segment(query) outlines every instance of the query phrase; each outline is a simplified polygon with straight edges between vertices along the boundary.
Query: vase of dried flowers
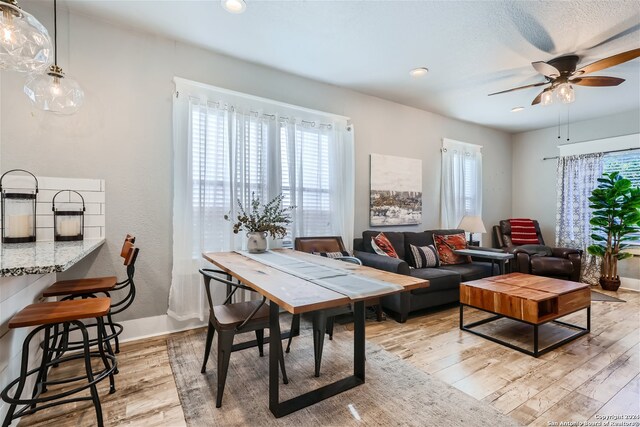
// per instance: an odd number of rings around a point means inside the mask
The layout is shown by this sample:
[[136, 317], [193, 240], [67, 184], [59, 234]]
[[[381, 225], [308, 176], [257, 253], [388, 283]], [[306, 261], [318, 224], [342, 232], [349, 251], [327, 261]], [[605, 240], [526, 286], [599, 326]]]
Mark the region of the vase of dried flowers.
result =
[[236, 218], [232, 219], [230, 214], [224, 216], [225, 220], [233, 221], [233, 231], [236, 235], [241, 231], [247, 231], [247, 250], [251, 253], [264, 253], [267, 249], [267, 236], [269, 235], [273, 238], [283, 238], [287, 233], [287, 226], [292, 223], [290, 213], [296, 206], [284, 207], [282, 205], [283, 195], [281, 194], [263, 206], [252, 192], [250, 205], [250, 209], [247, 211], [241, 201], [238, 199], [238, 212]]
[[267, 232], [248, 232], [246, 235], [248, 239], [247, 244], [247, 249], [249, 253], [264, 253], [267, 249]]

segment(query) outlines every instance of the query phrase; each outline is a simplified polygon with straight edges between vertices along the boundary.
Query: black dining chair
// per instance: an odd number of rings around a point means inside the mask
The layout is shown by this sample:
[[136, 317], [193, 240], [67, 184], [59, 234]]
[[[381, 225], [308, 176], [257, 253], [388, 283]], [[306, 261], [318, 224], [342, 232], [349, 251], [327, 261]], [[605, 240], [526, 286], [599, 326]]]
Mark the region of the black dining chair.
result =
[[[265, 296], [258, 300], [235, 303], [231, 303], [231, 299], [238, 289], [254, 291], [248, 287], [240, 283], [233, 282], [227, 273], [219, 270], [207, 269], [199, 269], [200, 273], [203, 275], [205, 288], [210, 311], [205, 349], [204, 359], [201, 372], [205, 373], [213, 339], [216, 331], [218, 335], [217, 364], [217, 384], [216, 407], [221, 407], [231, 352], [247, 348], [240, 346], [234, 348], [233, 341], [237, 334], [255, 332], [259, 355], [263, 357], [264, 335], [264, 329], [269, 329], [269, 309]], [[213, 305], [211, 281], [227, 286], [227, 297], [222, 305]], [[288, 383], [285, 367], [282, 347], [280, 346], [279, 360], [284, 384]], [[218, 276], [223, 275], [226, 279]]]

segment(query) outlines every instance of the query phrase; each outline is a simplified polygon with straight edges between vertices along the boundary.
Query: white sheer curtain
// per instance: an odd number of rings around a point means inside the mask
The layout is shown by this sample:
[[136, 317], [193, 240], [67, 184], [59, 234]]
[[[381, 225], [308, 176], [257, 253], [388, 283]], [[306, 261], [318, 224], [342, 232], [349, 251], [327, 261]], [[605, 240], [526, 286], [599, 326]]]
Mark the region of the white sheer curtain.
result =
[[482, 212], [482, 159], [481, 146], [447, 139], [443, 139], [442, 155], [441, 200], [441, 228], [446, 229], [456, 228], [465, 214], [481, 216]]
[[[318, 122], [296, 117], [289, 111], [265, 111], [264, 104], [248, 96], [255, 105], [231, 105], [238, 97], [229, 96], [230, 102], [217, 93], [203, 89], [200, 85], [181, 84], [177, 83], [179, 96], [174, 99], [174, 148], [173, 265], [168, 314], [179, 320], [198, 318], [204, 320], [206, 316], [206, 301], [198, 269], [207, 264], [201, 257], [202, 252], [242, 249], [247, 244], [244, 235], [233, 235], [231, 223], [223, 219], [225, 214], [237, 215], [237, 200], [248, 208], [252, 194], [265, 203], [282, 192], [285, 196], [285, 205], [296, 205], [289, 237], [316, 235], [341, 235], [348, 246], [352, 242], [354, 221], [353, 133], [345, 121], [331, 121], [319, 116]], [[217, 303], [224, 299], [224, 286], [213, 296]], [[282, 242], [270, 242], [271, 248], [279, 246]]]

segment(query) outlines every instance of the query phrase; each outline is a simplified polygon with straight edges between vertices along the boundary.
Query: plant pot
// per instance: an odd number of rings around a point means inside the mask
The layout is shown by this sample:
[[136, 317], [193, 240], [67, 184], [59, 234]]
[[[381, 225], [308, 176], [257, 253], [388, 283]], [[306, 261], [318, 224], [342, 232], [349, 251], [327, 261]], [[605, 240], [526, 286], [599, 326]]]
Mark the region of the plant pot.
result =
[[615, 279], [608, 279], [604, 277], [600, 277], [599, 282], [602, 288], [603, 289], [609, 291], [617, 291], [620, 286], [621, 282], [619, 276]]
[[247, 245], [247, 249], [249, 253], [262, 253], [266, 252], [267, 248], [267, 232], [248, 232], [247, 235], [248, 240]]

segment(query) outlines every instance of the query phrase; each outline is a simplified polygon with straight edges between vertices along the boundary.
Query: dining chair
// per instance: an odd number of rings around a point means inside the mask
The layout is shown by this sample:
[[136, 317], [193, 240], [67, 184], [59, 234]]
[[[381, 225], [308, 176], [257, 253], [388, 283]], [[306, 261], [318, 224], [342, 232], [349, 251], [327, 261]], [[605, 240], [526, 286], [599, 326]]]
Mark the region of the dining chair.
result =
[[[350, 255], [345, 246], [340, 236], [315, 236], [313, 237], [297, 237], [294, 241], [294, 249], [298, 251], [314, 254], [346, 262], [362, 265], [361, 261], [357, 258]], [[335, 316], [352, 313], [352, 306], [348, 305], [343, 307], [330, 310], [320, 310], [312, 313], [313, 317], [314, 359], [315, 364], [314, 368], [316, 377], [320, 377], [320, 371], [322, 358], [325, 332], [332, 341], [334, 332]], [[377, 298], [368, 303], [369, 306], [375, 306], [378, 321], [382, 320], [382, 309]], [[292, 329], [299, 328], [300, 319], [300, 315], [293, 315]], [[292, 341], [292, 337], [290, 337], [285, 351], [289, 352]]]
[[[269, 329], [269, 308], [266, 302], [266, 297], [256, 300], [235, 303], [231, 303], [232, 296], [240, 289], [252, 291], [252, 289], [240, 283], [233, 282], [227, 272], [211, 269], [200, 269], [199, 272], [203, 275], [205, 289], [210, 311], [208, 325], [204, 359], [201, 372], [205, 373], [208, 360], [215, 332], [218, 332], [217, 353], [217, 383], [216, 408], [221, 407], [231, 353], [243, 348], [234, 348], [233, 342], [236, 335], [249, 332], [255, 332], [260, 357], [263, 357], [264, 335], [264, 329]], [[214, 306], [211, 285], [212, 281], [226, 286], [230, 290], [223, 304]], [[279, 358], [284, 384], [288, 383], [285, 367], [282, 347], [279, 346]], [[226, 279], [218, 276], [220, 275], [226, 276]]]

